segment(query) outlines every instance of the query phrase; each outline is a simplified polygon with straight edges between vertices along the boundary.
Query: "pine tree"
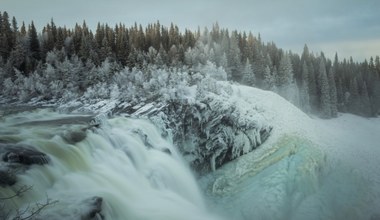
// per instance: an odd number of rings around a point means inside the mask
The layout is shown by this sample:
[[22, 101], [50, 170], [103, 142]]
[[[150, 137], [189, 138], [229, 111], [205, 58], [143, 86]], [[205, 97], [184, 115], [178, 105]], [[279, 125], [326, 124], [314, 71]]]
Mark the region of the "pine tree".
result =
[[105, 29], [104, 25], [102, 25], [98, 22], [95, 34], [95, 39], [97, 46], [97, 48], [101, 48], [102, 46], [103, 39], [106, 37], [105, 33]]
[[359, 92], [357, 80], [356, 78], [353, 78], [350, 83], [349, 93], [348, 100], [348, 109], [351, 113], [356, 114], [360, 114], [360, 104], [361, 104]]
[[370, 98], [371, 102], [372, 110], [373, 115], [376, 116], [380, 115], [380, 77], [376, 74], [373, 79], [373, 82], [372, 82], [374, 85], [371, 97]]
[[311, 62], [308, 64], [309, 80], [309, 84], [308, 82], [309, 89], [309, 93], [311, 110], [315, 112], [318, 110], [319, 97], [318, 95], [316, 83], [317, 81], [316, 70], [315, 70], [313, 62]]
[[277, 84], [279, 88], [283, 87], [287, 87], [289, 85], [293, 82], [293, 69], [292, 64], [290, 59], [289, 54], [284, 54], [282, 58], [281, 59], [280, 64], [278, 70]]
[[19, 39], [18, 26], [17, 21], [15, 17], [13, 17], [12, 20], [12, 43], [13, 47], [15, 47], [18, 37]]
[[127, 60], [129, 52], [128, 38], [128, 32], [124, 26], [120, 25], [119, 28], [118, 32], [117, 30], [116, 45], [116, 58], [124, 67], [127, 63]]
[[269, 66], [266, 66], [264, 73], [263, 88], [272, 91], [277, 92], [276, 81], [277, 72], [274, 68], [273, 74], [271, 74], [271, 70], [270, 70]]
[[26, 37], [27, 34], [25, 24], [26, 23], [22, 22], [22, 25], [20, 29], [20, 34], [22, 37]]
[[111, 57], [112, 55], [112, 50], [106, 37], [104, 37], [102, 41], [102, 43], [100, 49], [99, 55], [100, 61], [101, 62], [105, 61], [106, 59]]
[[[27, 52], [25, 47], [24, 46], [22, 41], [20, 40], [18, 40], [15, 47], [12, 51], [9, 58], [8, 62], [10, 66], [10, 67], [15, 68], [25, 73], [26, 69], [25, 70], [26, 66], [25, 60]], [[7, 70], [10, 71], [11, 73], [11, 70]]]
[[368, 93], [367, 86], [365, 81], [363, 81], [363, 84], [361, 90], [362, 90], [361, 95], [361, 111], [360, 111], [362, 115], [368, 117], [372, 116], [371, 107], [371, 105]]
[[326, 71], [325, 60], [321, 57], [320, 61], [319, 70], [319, 79], [318, 79], [320, 87], [320, 95], [321, 93], [320, 100], [320, 106], [321, 116], [325, 118], [329, 118], [332, 116], [331, 109], [331, 104], [330, 89]]
[[65, 38], [63, 29], [60, 26], [57, 31], [57, 38], [55, 43], [55, 47], [57, 50], [61, 50], [64, 46], [64, 44]]
[[276, 83], [278, 88], [278, 92], [281, 96], [295, 104], [295, 102], [299, 102], [300, 101], [296, 100], [295, 96], [297, 96], [295, 90], [296, 85], [295, 85], [293, 77], [293, 69], [292, 64], [290, 60], [289, 54], [284, 54], [280, 61], [279, 67], [278, 69]]
[[375, 65], [374, 63], [375, 69], [374, 73], [380, 80], [380, 57], [378, 56], [376, 56], [375, 61]]
[[302, 67], [302, 79], [300, 91], [300, 105], [303, 110], [307, 113], [309, 113], [311, 110], [310, 104], [309, 89], [309, 73], [306, 61], [304, 61]]
[[307, 45], [305, 43], [303, 50], [303, 54], [302, 52], [301, 59], [302, 63], [306, 62], [306, 63], [310, 61], [309, 58], [310, 60], [309, 50]]
[[345, 102], [344, 99], [344, 95], [342, 83], [342, 79], [340, 78], [338, 78], [336, 86], [337, 90], [336, 88], [337, 94], [337, 105], [338, 111], [342, 112], [346, 112]]
[[29, 34], [29, 40], [30, 50], [32, 57], [36, 60], [40, 60], [40, 42], [39, 42], [36, 29], [34, 25], [34, 22], [32, 21], [28, 32]]
[[9, 19], [8, 13], [5, 11], [1, 17], [1, 13], [0, 15], [1, 19], [0, 26], [0, 55], [3, 59], [5, 61], [7, 60], [10, 54], [10, 53], [14, 46], [13, 42], [15, 41], [13, 37], [14, 37], [10, 24]]
[[238, 43], [238, 39], [237, 32], [233, 32], [230, 37], [230, 41], [229, 46], [230, 44], [229, 50], [227, 55], [228, 61], [229, 70], [227, 72], [230, 76], [230, 78], [228, 79], [239, 82], [241, 81], [241, 54]]
[[328, 78], [330, 94], [331, 112], [331, 116], [333, 117], [337, 117], [338, 107], [337, 109], [338, 104], [337, 95], [337, 90], [335, 80], [335, 74], [334, 69], [335, 68], [331, 67], [329, 72], [328, 74]]
[[252, 71], [252, 66], [247, 57], [246, 62], [244, 68], [242, 72], [242, 83], [249, 86], [254, 86], [256, 79], [255, 81], [255, 76], [253, 70]]

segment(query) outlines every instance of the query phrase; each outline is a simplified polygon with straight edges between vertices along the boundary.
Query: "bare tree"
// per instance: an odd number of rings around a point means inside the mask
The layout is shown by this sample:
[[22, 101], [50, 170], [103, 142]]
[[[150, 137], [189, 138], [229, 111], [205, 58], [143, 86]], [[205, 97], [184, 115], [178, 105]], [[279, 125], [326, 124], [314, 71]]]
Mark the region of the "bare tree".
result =
[[26, 208], [13, 210], [6, 207], [7, 202], [11, 201], [13, 198], [20, 197], [26, 192], [33, 189], [31, 188], [34, 186], [22, 185], [13, 195], [6, 197], [0, 197], [0, 219], [5, 220], [29, 220], [34, 219], [47, 207], [55, 204], [59, 201], [53, 200], [47, 197], [46, 195], [46, 199], [43, 203], [37, 202], [33, 205], [29, 204]]

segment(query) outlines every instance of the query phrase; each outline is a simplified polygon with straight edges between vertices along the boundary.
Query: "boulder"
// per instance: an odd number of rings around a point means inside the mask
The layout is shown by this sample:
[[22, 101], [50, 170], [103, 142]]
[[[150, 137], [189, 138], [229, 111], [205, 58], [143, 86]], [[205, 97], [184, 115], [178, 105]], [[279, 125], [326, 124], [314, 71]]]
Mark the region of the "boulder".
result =
[[0, 147], [4, 153], [2, 155], [2, 160], [7, 163], [16, 163], [26, 165], [31, 165], [35, 164], [40, 165], [46, 164], [50, 161], [47, 155], [34, 149], [34, 148], [29, 146], [16, 144], [10, 144], [2, 147], [0, 143]]
[[63, 132], [62, 137], [66, 142], [70, 144], [74, 144], [82, 141], [86, 138], [87, 134], [86, 133], [86, 129], [80, 129], [76, 130], [71, 130]]
[[83, 202], [88, 205], [89, 209], [89, 210], [82, 214], [81, 219], [82, 220], [100, 220], [104, 219], [103, 215], [101, 214], [102, 208], [103, 199], [101, 197], [95, 196], [93, 197], [88, 199]]
[[9, 170], [1, 169], [0, 170], [0, 186], [4, 187], [7, 186], [11, 186], [15, 184], [16, 182], [16, 177], [14, 173]]

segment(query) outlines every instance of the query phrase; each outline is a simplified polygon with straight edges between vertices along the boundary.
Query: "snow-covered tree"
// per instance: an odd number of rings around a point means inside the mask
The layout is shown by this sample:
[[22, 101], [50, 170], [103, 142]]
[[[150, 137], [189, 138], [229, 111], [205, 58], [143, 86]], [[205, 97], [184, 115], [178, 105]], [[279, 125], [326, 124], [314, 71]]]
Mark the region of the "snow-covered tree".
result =
[[247, 57], [245, 65], [242, 72], [242, 84], [244, 84], [250, 86], [254, 86], [256, 82], [255, 75], [249, 60]]
[[350, 83], [349, 93], [348, 100], [348, 108], [351, 113], [358, 114], [360, 113], [361, 104], [360, 97], [357, 80], [355, 77]]
[[294, 104], [299, 105], [299, 94], [297, 86], [293, 78], [293, 71], [292, 64], [290, 59], [289, 54], [284, 54], [280, 61], [279, 68], [277, 74], [277, 78], [276, 82], [278, 89], [278, 93], [286, 99], [290, 101]]
[[219, 81], [223, 81], [227, 80], [227, 74], [222, 67], [218, 67], [213, 63], [209, 61], [206, 61], [208, 62], [204, 65], [199, 64], [197, 68], [193, 69], [199, 72], [204, 76], [208, 76], [214, 79]]
[[337, 94], [337, 90], [335, 80], [335, 74], [333, 66], [332, 68], [331, 66], [328, 74], [329, 90], [330, 96], [331, 114], [332, 117], [337, 117], [337, 111], [338, 113], [337, 105], [338, 107]]
[[242, 77], [241, 74], [241, 52], [239, 48], [237, 36], [237, 32], [233, 32], [230, 37], [230, 44], [229, 50], [227, 55], [228, 59], [228, 64], [229, 70], [228, 68], [227, 72], [229, 75], [229, 79], [235, 81], [240, 82]]
[[266, 66], [264, 73], [263, 86], [263, 88], [268, 90], [276, 92], [277, 91], [276, 82], [277, 72], [275, 68], [272, 75], [270, 68], [268, 67], [270, 66]]
[[321, 116], [325, 118], [330, 118], [332, 114], [331, 113], [331, 106], [330, 89], [326, 71], [326, 66], [323, 57], [321, 57], [319, 67], [319, 77], [318, 79], [320, 87], [320, 95], [321, 93], [320, 100], [320, 106]]
[[365, 83], [364, 80], [362, 85], [361, 92], [361, 109], [361, 113], [363, 116], [370, 117], [372, 114], [371, 110], [371, 106], [369, 97], [367, 87], [366, 81]]
[[281, 59], [278, 70], [277, 75], [277, 85], [279, 88], [286, 87], [292, 83], [293, 81], [293, 69], [292, 64], [290, 59], [289, 54], [284, 54]]
[[311, 111], [310, 103], [309, 90], [309, 72], [306, 62], [305, 60], [302, 66], [302, 78], [300, 92], [300, 105], [303, 110], [308, 113]]

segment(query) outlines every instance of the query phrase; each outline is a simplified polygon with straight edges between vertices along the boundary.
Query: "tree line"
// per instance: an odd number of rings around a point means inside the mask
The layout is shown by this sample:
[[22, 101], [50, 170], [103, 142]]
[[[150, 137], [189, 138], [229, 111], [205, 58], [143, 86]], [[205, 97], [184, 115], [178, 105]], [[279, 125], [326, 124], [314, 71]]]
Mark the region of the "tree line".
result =
[[306, 112], [316, 114], [325, 118], [337, 117], [337, 112], [348, 112], [365, 116], [375, 116], [379, 114], [380, 106], [380, 60], [378, 55], [362, 62], [355, 62], [352, 58], [339, 60], [337, 53], [334, 60], [327, 59], [323, 53], [314, 54], [305, 46], [302, 54], [282, 50], [272, 42], [264, 43], [259, 35], [255, 37], [252, 33], [241, 32], [220, 28], [216, 22], [211, 29], [180, 31], [176, 25], [164, 26], [158, 21], [145, 27], [136, 23], [130, 27], [118, 23], [114, 27], [99, 23], [94, 31], [89, 28], [86, 23], [76, 24], [74, 28], [57, 27], [52, 19], [38, 32], [33, 22], [27, 25], [23, 21], [20, 28], [14, 16], [11, 20], [7, 12], [0, 12], [0, 79], [2, 83], [1, 95], [6, 98], [17, 95], [18, 99], [25, 101], [33, 96], [42, 95], [46, 100], [64, 97], [66, 92], [82, 95], [91, 88], [102, 83], [107, 86], [119, 71], [142, 72], [144, 79], [149, 80], [152, 70], [162, 69], [173, 75], [175, 69], [192, 74], [206, 69], [218, 79], [224, 79], [276, 92]]

